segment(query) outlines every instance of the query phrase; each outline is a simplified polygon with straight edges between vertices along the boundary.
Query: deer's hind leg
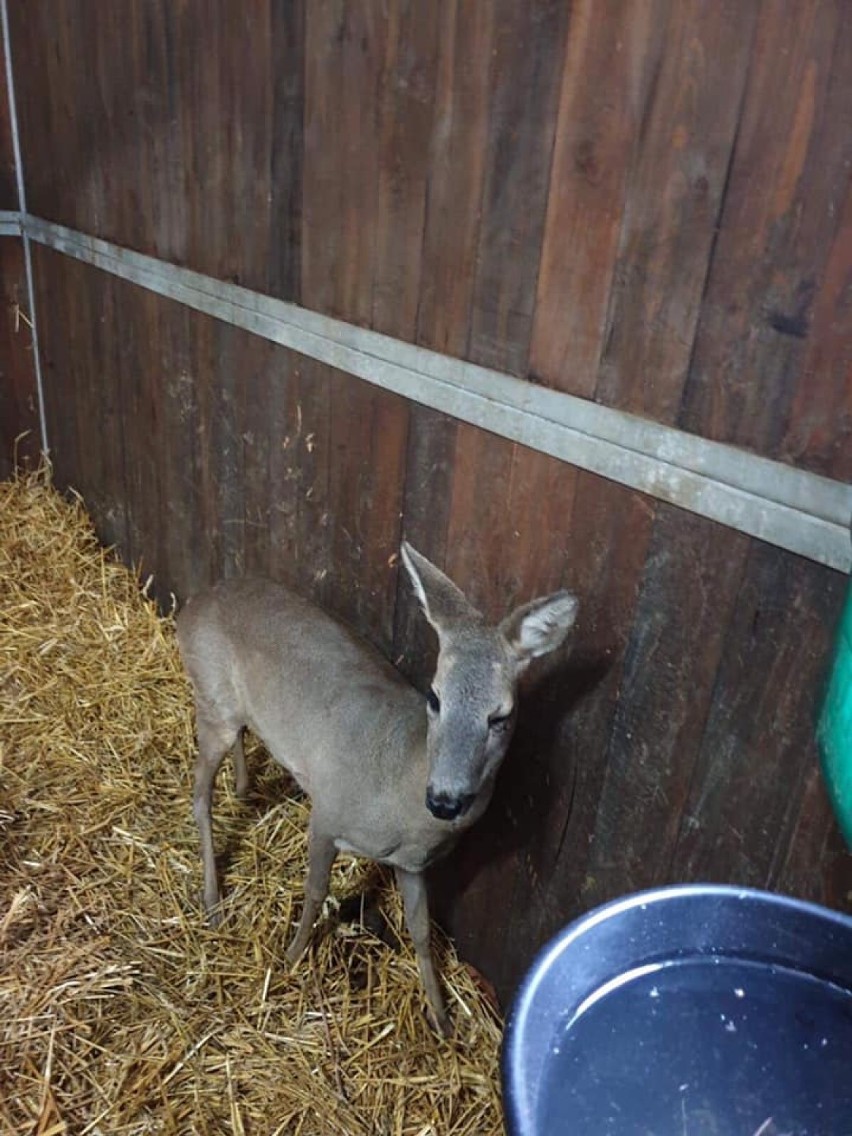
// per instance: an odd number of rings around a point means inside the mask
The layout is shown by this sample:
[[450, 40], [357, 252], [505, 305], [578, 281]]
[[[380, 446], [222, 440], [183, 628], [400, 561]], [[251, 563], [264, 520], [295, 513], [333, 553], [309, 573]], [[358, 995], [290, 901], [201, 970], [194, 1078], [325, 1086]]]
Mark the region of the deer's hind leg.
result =
[[245, 763], [241, 743], [241, 728], [213, 718], [197, 707], [198, 756], [195, 771], [193, 802], [193, 812], [199, 831], [203, 872], [203, 901], [208, 920], [212, 926], [218, 925], [221, 917], [217, 910], [220, 897], [216, 869], [212, 830], [212, 801], [215, 778], [224, 756], [234, 746], [238, 788], [246, 779]]

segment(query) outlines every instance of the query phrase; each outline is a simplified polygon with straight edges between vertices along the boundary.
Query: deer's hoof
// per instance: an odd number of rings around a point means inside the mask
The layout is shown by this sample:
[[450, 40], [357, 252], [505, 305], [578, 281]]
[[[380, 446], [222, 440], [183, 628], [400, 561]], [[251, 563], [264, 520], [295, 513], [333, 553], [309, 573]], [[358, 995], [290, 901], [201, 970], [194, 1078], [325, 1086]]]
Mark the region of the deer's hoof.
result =
[[450, 1019], [445, 1009], [441, 1008], [440, 1012], [430, 1007], [427, 1015], [427, 1019], [434, 1032], [444, 1039], [448, 1039], [452, 1037], [453, 1031]]
[[218, 929], [221, 925], [223, 921], [223, 916], [218, 904], [206, 907], [205, 912], [206, 922], [209, 928], [214, 929]]

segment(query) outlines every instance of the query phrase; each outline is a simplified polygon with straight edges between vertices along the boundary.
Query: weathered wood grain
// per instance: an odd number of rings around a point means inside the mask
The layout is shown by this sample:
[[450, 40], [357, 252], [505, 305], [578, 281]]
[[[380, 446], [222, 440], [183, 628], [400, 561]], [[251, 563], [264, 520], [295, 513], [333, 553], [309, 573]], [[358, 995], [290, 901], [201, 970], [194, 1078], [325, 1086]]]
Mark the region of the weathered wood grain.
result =
[[756, 8], [733, 1], [711, 5], [691, 1], [670, 5], [664, 36], [665, 49], [657, 64], [634, 139], [637, 152], [624, 211], [596, 394], [597, 399], [669, 423], [676, 419], [690, 358], [740, 111]]
[[[379, 7], [336, 3], [308, 8], [306, 26], [305, 134], [302, 266], [302, 302], [307, 306], [369, 326], [373, 320], [373, 287], [380, 271], [394, 276], [394, 264], [380, 263], [380, 238], [386, 223], [405, 228], [422, 214], [420, 182], [415, 178], [398, 211], [382, 212], [379, 206], [382, 171], [392, 174], [393, 113], [419, 112], [416, 99], [403, 104], [385, 89], [387, 77], [396, 75], [401, 50], [399, 27], [390, 28]], [[352, 620], [380, 642], [389, 643], [392, 635], [395, 578], [390, 561], [399, 540], [408, 409], [404, 401], [352, 378], [334, 375], [328, 403], [328, 487], [329, 559], [323, 567], [323, 597], [330, 608]], [[382, 147], [382, 107], [387, 111], [389, 136]], [[388, 254], [388, 240], [381, 247]]]
[[297, 299], [299, 285], [304, 33], [304, 4], [271, 0], [245, 5], [130, 0], [119, 7], [81, 1], [63, 4], [10, 5], [29, 209], [37, 214], [181, 264], [289, 299]]
[[637, 157], [637, 133], [652, 76], [660, 66], [665, 12], [664, 5], [617, 0], [602, 6], [593, 0], [572, 4], [563, 71], [547, 207], [546, 224], [538, 276], [530, 367], [536, 381], [585, 397], [594, 394], [603, 347], [608, 301], [614, 278], [619, 239], [630, 174]]
[[128, 521], [128, 496], [125, 475], [124, 413], [121, 388], [115, 369], [121, 365], [112, 338], [119, 319], [109, 288], [110, 278], [48, 249], [32, 247], [47, 428], [55, 479], [60, 487], [72, 487], [82, 495], [96, 521], [98, 533], [105, 544], [117, 546], [129, 561], [134, 557]]
[[520, 6], [512, 0], [500, 0], [495, 6], [491, 72], [490, 116], [469, 352], [474, 361], [522, 376], [527, 374], [536, 285], [547, 202], [547, 194], [569, 6], [558, 0], [532, 0]]
[[[816, 438], [815, 466], [825, 461], [826, 445], [819, 432], [833, 438], [839, 422], [848, 431], [848, 378], [844, 364], [819, 374], [820, 403], [813, 402], [801, 435], [789, 422], [796, 397], [800, 415], [811, 398], [811, 375], [805, 366], [807, 355], [820, 359], [813, 334], [825, 331], [826, 317], [838, 300], [837, 262], [826, 276], [849, 188], [849, 128], [852, 115], [852, 40], [849, 5], [822, 0], [797, 4], [767, 4], [760, 9], [742, 118], [709, 279], [680, 424], [703, 435], [748, 447], [771, 457], [785, 455], [784, 436], [797, 437], [797, 459], [809, 467], [808, 438]], [[815, 302], [821, 296], [820, 328], [813, 327]], [[838, 349], [828, 344], [826, 364]]]
[[22, 240], [15, 238], [0, 239], [0, 477], [8, 476], [16, 462], [35, 462], [41, 450], [41, 439], [31, 327], [28, 322], [30, 316]]
[[379, 164], [377, 192], [378, 218], [372, 298], [371, 324], [375, 330], [409, 340], [415, 339], [420, 298], [420, 281], [430, 163], [430, 140], [433, 124], [440, 7], [411, 0], [396, 0], [388, 6], [388, 23], [377, 119], [379, 134]]
[[584, 887], [585, 901], [590, 904], [667, 880], [671, 858], [708, 714], [708, 694], [713, 688], [743, 570], [748, 538], [667, 506], [660, 506], [648, 550], [633, 626], [626, 652], [618, 704], [607, 746], [606, 769]]
[[[471, 321], [481, 200], [484, 183], [494, 15], [493, 5], [464, 4], [458, 0], [445, 0], [439, 5], [438, 48], [435, 77], [435, 104], [431, 139], [417, 318], [415, 333], [420, 344], [458, 356], [466, 355]], [[458, 424], [447, 416], [425, 408], [411, 406], [402, 516], [406, 538], [437, 564], [445, 566]], [[394, 652], [408, 673], [422, 685], [428, 680], [435, 644], [406, 582], [400, 575], [395, 617]], [[468, 65], [475, 56], [478, 67]]]
[[20, 207], [19, 202], [17, 180], [17, 172], [13, 142], [11, 108], [8, 93], [7, 72], [8, 66], [4, 41], [0, 40], [0, 210], [16, 210]]
[[[627, 646], [634, 626], [642, 571], [655, 517], [654, 503], [613, 483], [582, 473], [578, 474], [570, 525], [569, 564], [565, 584], [577, 590], [581, 601], [579, 624], [564, 678], [564, 689], [556, 688], [544, 714], [545, 730], [539, 729], [536, 743], [543, 772], [532, 791], [525, 825], [534, 909], [527, 949], [538, 947], [572, 916], [579, 914], [588, 906], [589, 863], [607, 770], [608, 745], [620, 701]], [[521, 975], [525, 959], [520, 949], [504, 974], [502, 990], [511, 990]], [[530, 710], [534, 728], [540, 717], [537, 698]]]
[[780, 878], [793, 879], [790, 862], [795, 831], [809, 819], [801, 816], [803, 807], [816, 808], [805, 792], [817, 769], [814, 727], [819, 708], [824, 671], [844, 593], [844, 578], [789, 554], [780, 554], [757, 541], [751, 543], [743, 583], [731, 614], [703, 740], [700, 746], [670, 873], [674, 878], [729, 879], [748, 885], [775, 886]]
[[[814, 299], [806, 349], [796, 381], [796, 389], [792, 398], [779, 454], [782, 459], [844, 482], [852, 482], [852, 282], [849, 275], [852, 262], [852, 166], [850, 162], [850, 176], [844, 204], [838, 207], [840, 222]], [[852, 115], [850, 111], [849, 123], [852, 134]], [[847, 66], [852, 70], [852, 58]]]

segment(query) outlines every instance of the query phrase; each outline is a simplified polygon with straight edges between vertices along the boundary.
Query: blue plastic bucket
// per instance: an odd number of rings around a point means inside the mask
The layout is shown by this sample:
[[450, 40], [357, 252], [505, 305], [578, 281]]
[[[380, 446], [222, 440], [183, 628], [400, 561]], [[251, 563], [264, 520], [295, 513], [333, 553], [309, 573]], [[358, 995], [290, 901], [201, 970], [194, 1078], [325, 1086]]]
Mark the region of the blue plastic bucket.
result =
[[601, 907], [569, 926], [540, 953], [518, 992], [507, 1023], [502, 1068], [507, 1130], [511, 1136], [630, 1136], [649, 1133], [743, 1136], [828, 1136], [852, 1133], [852, 919], [811, 904], [759, 891], [696, 884], [645, 892]]

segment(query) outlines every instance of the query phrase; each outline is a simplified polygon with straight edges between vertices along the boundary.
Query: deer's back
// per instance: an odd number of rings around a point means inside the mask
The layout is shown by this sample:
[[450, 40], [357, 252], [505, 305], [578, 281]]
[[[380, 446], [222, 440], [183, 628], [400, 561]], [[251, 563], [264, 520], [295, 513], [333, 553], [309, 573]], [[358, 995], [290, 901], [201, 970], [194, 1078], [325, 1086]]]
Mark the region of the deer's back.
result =
[[247, 725], [261, 737], [276, 759], [285, 764], [314, 798], [332, 796], [352, 765], [350, 780], [367, 786], [395, 773], [393, 761], [404, 763], [414, 725], [423, 715], [420, 697], [381, 654], [346, 626], [282, 586], [263, 579], [225, 580], [192, 598], [176, 618], [181, 655], [195, 690], [198, 712], [215, 714], [235, 727]]

